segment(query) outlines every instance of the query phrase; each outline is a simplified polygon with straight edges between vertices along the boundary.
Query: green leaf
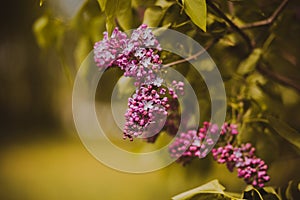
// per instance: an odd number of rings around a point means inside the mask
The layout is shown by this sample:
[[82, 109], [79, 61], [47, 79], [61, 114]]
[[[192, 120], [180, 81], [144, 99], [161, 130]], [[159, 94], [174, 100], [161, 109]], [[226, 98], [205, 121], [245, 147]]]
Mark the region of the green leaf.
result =
[[76, 48], [74, 52], [75, 57], [77, 66], [80, 66], [81, 62], [85, 59], [88, 54], [92, 49], [91, 41], [90, 41], [89, 37], [85, 36], [82, 36], [78, 41]]
[[106, 8], [106, 6], [107, 0], [97, 0], [101, 9], [102, 13]]
[[111, 34], [116, 25], [115, 20], [119, 5], [119, 0], [110, 0], [106, 2], [105, 9], [105, 13], [107, 18], [106, 19], [106, 27], [109, 34]]
[[233, 196], [232, 196], [228, 193], [224, 192], [225, 187], [221, 185], [218, 181], [217, 179], [203, 185], [188, 191], [172, 197], [173, 200], [195, 200], [214, 199], [227, 199], [238, 200], [240, 199]]
[[206, 32], [206, 20], [207, 14], [206, 1], [204, 0], [183, 0], [183, 6], [184, 10], [189, 17], [190, 17], [194, 24], [195, 24], [205, 32]]
[[[156, 0], [155, 5], [155, 6], [159, 6], [163, 9], [167, 9], [173, 5], [177, 3], [175, 1], [161, 0]], [[151, 6], [146, 6], [149, 7]]]
[[284, 122], [272, 116], [268, 116], [268, 121], [269, 119], [270, 124], [275, 131], [282, 137], [299, 149], [300, 149], [300, 133], [298, 132], [294, 129]]
[[[113, 30], [116, 26], [116, 20], [117, 18], [119, 24], [122, 29], [127, 30], [132, 28], [135, 26], [135, 22], [136, 20], [133, 14], [133, 12], [131, 4], [131, 0], [112, 0], [106, 1], [108, 0], [100, 1], [101, 0], [97, 1], [99, 2], [101, 8], [105, 13], [106, 17], [106, 28], [109, 34], [111, 34]], [[105, 4], [105, 9], [103, 10], [102, 8]]]
[[47, 42], [44, 30], [46, 29], [49, 23], [49, 19], [48, 16], [42, 16], [34, 22], [33, 29], [35, 36], [37, 40], [37, 42], [39, 46], [44, 48], [47, 47]]
[[280, 197], [277, 193], [275, 189], [272, 187], [265, 187], [262, 189], [268, 193], [268, 196], [273, 197], [273, 199], [280, 199]]
[[39, 18], [34, 22], [33, 27], [33, 31], [35, 35], [38, 45], [42, 48], [47, 48], [51, 46], [54, 46], [57, 50], [61, 48], [63, 40], [64, 33], [65, 31], [65, 27], [61, 21], [57, 19], [52, 18], [49, 14], [45, 14], [45, 15]]
[[244, 191], [243, 195], [243, 199], [260, 200], [264, 200], [262, 196], [258, 190], [251, 185], [248, 185]]
[[147, 8], [145, 7], [153, 6], [156, 2], [157, 1], [161, 1], [159, 0], [132, 0], [132, 3], [135, 8], [142, 7]]
[[157, 27], [160, 23], [164, 14], [163, 9], [159, 6], [151, 6], [153, 7], [148, 7], [145, 11], [144, 15], [143, 24], [147, 24], [150, 27]]
[[135, 20], [132, 9], [131, 0], [118, 0], [118, 9], [116, 15], [119, 23], [122, 29], [127, 30], [132, 29], [135, 25]]
[[297, 199], [297, 193], [299, 196], [300, 190], [300, 182], [298, 181], [289, 181], [285, 194], [286, 198], [289, 199]]
[[252, 53], [248, 56], [248, 58], [241, 62], [237, 69], [237, 73], [240, 75], [246, 75], [252, 72], [255, 68], [257, 64], [261, 57], [262, 53], [262, 49], [258, 48], [255, 48]]
[[257, 188], [253, 187], [252, 185], [248, 185], [246, 189], [245, 189], [243, 194], [243, 198], [248, 200], [280, 200], [280, 198], [278, 194], [276, 193], [275, 189], [271, 187]]

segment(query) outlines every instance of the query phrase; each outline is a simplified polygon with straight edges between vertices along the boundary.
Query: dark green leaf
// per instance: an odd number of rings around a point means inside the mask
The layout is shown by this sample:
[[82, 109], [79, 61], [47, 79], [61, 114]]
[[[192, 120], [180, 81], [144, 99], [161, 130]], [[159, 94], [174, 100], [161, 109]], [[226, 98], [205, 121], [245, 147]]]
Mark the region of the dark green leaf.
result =
[[275, 131], [282, 137], [295, 146], [299, 149], [300, 149], [300, 136], [299, 132], [298, 132], [294, 129], [284, 122], [272, 116], [268, 116], [268, 121], [269, 119], [270, 124]]
[[243, 194], [243, 199], [252, 200], [264, 200], [262, 196], [258, 190], [251, 185], [248, 185]]
[[183, 6], [186, 13], [196, 25], [204, 31], [206, 31], [206, 17], [207, 13], [206, 2], [205, 0], [185, 0], [181, 2], [183, 2]]
[[288, 184], [288, 186], [285, 193], [287, 199], [294, 200], [299, 199], [300, 195], [300, 182], [298, 181], [290, 181]]

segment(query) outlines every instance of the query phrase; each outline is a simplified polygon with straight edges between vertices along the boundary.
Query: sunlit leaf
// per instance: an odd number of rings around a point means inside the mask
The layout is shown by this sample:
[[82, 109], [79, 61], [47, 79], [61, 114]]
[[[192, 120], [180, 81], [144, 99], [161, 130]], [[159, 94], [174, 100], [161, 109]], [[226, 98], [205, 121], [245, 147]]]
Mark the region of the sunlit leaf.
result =
[[116, 15], [118, 11], [119, 4], [119, 0], [110, 0], [106, 2], [105, 8], [105, 12], [107, 19], [106, 27], [109, 34], [112, 32], [116, 25], [115, 21]]
[[102, 11], [104, 11], [106, 7], [107, 0], [97, 0], [99, 4]]
[[229, 195], [231, 194], [224, 192], [225, 187], [221, 185], [218, 181], [217, 179], [203, 185], [188, 191], [180, 194], [171, 198], [174, 200], [197, 200], [216, 199], [224, 200], [226, 199], [238, 200], [241, 198], [237, 198]]
[[118, 0], [117, 3], [118, 9], [116, 13], [117, 18], [118, 22], [123, 29], [126, 30], [134, 28], [135, 22], [136, 19], [134, 18], [132, 9], [131, 4], [131, 0]]
[[183, 6], [186, 13], [196, 25], [204, 31], [206, 31], [206, 17], [207, 13], [206, 2], [205, 0], [184, 0], [183, 2]]
[[57, 49], [61, 48], [62, 43], [62, 39], [64, 34], [65, 28], [61, 21], [57, 19], [54, 19], [50, 16], [46, 14], [46, 15], [43, 16], [36, 20], [33, 26], [33, 31], [35, 35], [38, 45], [43, 48], [49, 48], [47, 47], [53, 46]]
[[252, 53], [248, 56], [249, 57], [242, 62], [241, 62], [237, 70], [237, 73], [240, 75], [246, 75], [250, 73], [255, 69], [256, 65], [258, 62], [262, 54], [262, 49], [258, 48], [256, 49], [254, 49]]
[[280, 198], [276, 191], [273, 187], [264, 187], [263, 190], [264, 188], [264, 192], [265, 190], [268, 194], [276, 196], [277, 199], [281, 199]]
[[[146, 7], [153, 6], [156, 2], [158, 0], [145, 0], [147, 1], [143, 0], [132, 0], [132, 3], [134, 7]], [[161, 0], [164, 1], [166, 0]]]
[[248, 185], [246, 189], [245, 189], [243, 194], [243, 198], [249, 200], [280, 200], [280, 198], [278, 194], [276, 193], [275, 189], [271, 187], [257, 188], [253, 187], [252, 185]]
[[164, 15], [163, 9], [159, 6], [153, 6], [146, 9], [144, 15], [143, 24], [147, 24], [150, 27], [156, 27], [160, 24], [161, 20]]

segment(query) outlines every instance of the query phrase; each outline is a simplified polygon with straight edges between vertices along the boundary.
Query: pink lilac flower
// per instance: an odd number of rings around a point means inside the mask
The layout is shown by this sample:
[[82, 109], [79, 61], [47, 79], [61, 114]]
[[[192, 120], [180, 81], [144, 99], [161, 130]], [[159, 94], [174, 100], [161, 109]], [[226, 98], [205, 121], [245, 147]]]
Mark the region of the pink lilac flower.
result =
[[168, 98], [164, 96], [166, 94], [161, 89], [158, 93], [155, 87], [151, 85], [143, 85], [138, 89], [137, 89], [134, 95], [128, 99], [128, 108], [125, 114], [126, 120], [124, 130], [124, 139], [129, 138], [131, 141], [135, 137], [141, 136], [145, 132], [147, 127], [152, 123], [156, 123], [159, 116], [166, 116], [169, 106], [168, 102]]
[[238, 132], [238, 128], [236, 124], [230, 124], [226, 122], [222, 125], [220, 134], [223, 135], [227, 133], [230, 133], [232, 135], [236, 135], [240, 132]]
[[141, 26], [132, 32], [131, 37], [126, 48], [125, 48], [123, 52], [125, 55], [129, 55], [132, 52], [136, 50], [141, 47], [142, 48], [149, 48], [156, 49], [160, 51], [161, 49], [160, 45], [158, 41], [149, 28], [144, 24], [141, 25]]
[[139, 48], [134, 54], [124, 55], [120, 56], [114, 63], [121, 68], [124, 72], [124, 76], [133, 78], [136, 80], [135, 85], [137, 87], [142, 84], [153, 84], [157, 86], [159, 86], [162, 84], [163, 80], [159, 75], [161, 72], [162, 64], [161, 66], [162, 61], [160, 59], [159, 55], [155, 53], [153, 49], [143, 49]]
[[191, 161], [193, 158], [198, 156], [198, 153], [197, 153], [199, 150], [197, 146], [192, 145], [195, 140], [197, 137], [197, 131], [195, 130], [190, 130], [185, 133], [183, 132], [178, 135], [174, 140], [174, 141], [169, 147], [169, 151], [171, 158], [176, 158], [178, 162], [183, 162], [181, 163], [185, 164]]
[[95, 44], [94, 49], [94, 58], [97, 65], [102, 68], [109, 67], [115, 65], [121, 68], [124, 72], [124, 76], [136, 78], [136, 82], [135, 84], [137, 87], [142, 84], [153, 84], [158, 86], [162, 84], [162, 80], [159, 75], [162, 67], [160, 58], [154, 49], [160, 51], [161, 49], [160, 45], [158, 41], [153, 34], [151, 30], [146, 27], [148, 26], [143, 24], [137, 29], [133, 31], [130, 38], [124, 33], [115, 28], [110, 38], [108, 36], [107, 32], [104, 33], [104, 38], [100, 41]]
[[[164, 127], [169, 124], [170, 120], [168, 112], [171, 108], [171, 113], [178, 111], [178, 102], [177, 98], [178, 96], [173, 90], [171, 91], [175, 94], [171, 97], [166, 94], [169, 94], [171, 89], [169, 88], [159, 87], [153, 84], [151, 85], [143, 84], [137, 89], [135, 93], [132, 97], [128, 99], [128, 108], [125, 115], [125, 119], [126, 121], [124, 131], [124, 138], [129, 138], [131, 141], [135, 137], [141, 136], [149, 142], [153, 142], [157, 139], [158, 134], [161, 130], [165, 130]], [[181, 84], [182, 89], [185, 84]], [[176, 121], [177, 125], [180, 123]]]
[[267, 169], [268, 167], [263, 160], [255, 156], [255, 148], [249, 143], [243, 144], [239, 147], [235, 147], [229, 144], [223, 147], [213, 148], [212, 152], [214, 159], [219, 163], [225, 163], [228, 169], [232, 172], [237, 167], [238, 177], [243, 178], [247, 184], [252, 184], [253, 186], [264, 187], [265, 182], [269, 182], [270, 178], [267, 174]]
[[187, 133], [182, 133], [174, 139], [174, 141], [169, 147], [169, 152], [171, 157], [174, 158], [180, 158], [176, 161], [184, 163], [185, 164], [191, 160], [196, 157], [201, 158], [205, 157], [208, 153], [208, 151], [212, 146], [215, 143], [213, 137], [208, 137], [210, 136], [208, 133], [212, 134], [213, 136], [218, 133], [218, 130], [216, 129], [216, 125], [212, 125], [208, 122], [204, 122], [202, 127], [198, 129], [198, 131], [194, 129], [187, 131]]
[[108, 37], [108, 33], [104, 31], [104, 36], [102, 40], [98, 42], [95, 43], [94, 48], [94, 59], [98, 67], [102, 68], [111, 67], [114, 62], [122, 53], [124, 49], [127, 45], [129, 40], [128, 39], [126, 34], [122, 32], [117, 28], [115, 28], [110, 38]]
[[182, 81], [178, 81], [178, 82], [175, 80], [173, 80], [169, 90], [170, 92], [168, 93], [174, 97], [172, 98], [177, 98], [177, 94], [179, 94], [183, 96], [184, 94], [184, 83]]
[[[226, 164], [227, 168], [232, 172], [236, 168], [238, 173], [238, 177], [243, 179], [247, 184], [251, 184], [256, 187], [263, 187], [265, 183], [271, 179], [267, 173], [268, 166], [266, 164], [263, 160], [255, 156], [255, 149], [250, 143], [242, 144], [239, 146], [235, 146], [229, 143], [224, 146], [220, 146], [212, 149], [212, 153], [213, 157], [217, 162], [222, 164]], [[184, 165], [191, 161], [193, 158], [197, 157], [201, 158], [207, 155], [208, 151], [214, 144], [215, 134], [216, 136], [219, 132], [223, 135], [234, 135], [238, 134], [237, 127], [235, 124], [224, 123], [219, 131], [217, 124], [212, 124], [209, 122], [204, 122], [202, 127], [197, 131], [192, 129], [184, 133], [179, 134], [174, 140], [174, 141], [169, 147], [169, 153], [172, 158], [177, 158], [177, 161], [183, 163]]]
[[260, 187], [264, 187], [265, 183], [269, 181], [270, 180], [270, 176], [267, 173], [268, 166], [265, 163], [262, 159], [254, 157], [250, 158], [247, 158], [246, 156], [244, 166], [242, 167], [237, 168], [238, 173], [238, 177], [243, 178], [247, 184], [252, 184], [253, 186]]
[[[131, 140], [135, 137], [141, 136], [144, 132], [144, 136], [149, 136], [148, 141], [155, 141], [156, 136], [152, 138], [150, 128], [146, 129], [152, 123], [161, 124], [166, 115], [170, 105], [167, 103], [169, 99], [177, 99], [179, 95], [185, 94], [183, 93], [184, 82], [174, 80], [170, 86], [165, 89], [162, 87], [164, 80], [161, 75], [167, 73], [162, 67], [162, 62], [157, 52], [161, 50], [160, 44], [152, 32], [147, 26], [143, 24], [137, 29], [133, 31], [130, 37], [116, 28], [109, 39], [108, 35], [105, 31], [103, 40], [96, 43], [94, 47], [94, 58], [96, 63], [100, 68], [104, 69], [107, 67], [116, 66], [124, 71], [124, 76], [134, 78], [137, 89], [135, 93], [128, 101], [128, 109], [125, 115], [126, 121], [124, 129], [124, 138], [128, 138]], [[151, 129], [156, 130], [159, 126], [152, 126]], [[166, 89], [171, 97], [166, 95]]]

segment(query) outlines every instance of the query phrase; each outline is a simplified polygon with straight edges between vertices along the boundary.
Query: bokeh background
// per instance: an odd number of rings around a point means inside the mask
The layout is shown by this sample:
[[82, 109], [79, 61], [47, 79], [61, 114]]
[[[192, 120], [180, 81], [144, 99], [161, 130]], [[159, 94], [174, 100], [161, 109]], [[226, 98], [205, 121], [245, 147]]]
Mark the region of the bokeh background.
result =
[[[49, 11], [37, 0], [1, 1], [0, 12], [1, 29], [0, 34], [0, 177], [0, 199], [45, 200], [62, 199], [137, 199], [141, 200], [160, 199], [167, 199], [179, 193], [200, 185], [216, 178], [231, 191], [241, 191], [245, 186], [244, 182], [226, 170], [225, 166], [213, 164], [210, 157], [203, 160], [196, 161], [191, 165], [184, 167], [175, 163], [161, 170], [145, 174], [129, 174], [116, 171], [105, 166], [92, 157], [82, 144], [76, 132], [73, 122], [71, 108], [72, 82], [79, 62], [68, 57], [69, 54], [78, 54], [69, 42], [68, 53], [63, 61], [52, 49], [42, 49], [37, 43], [33, 30], [33, 26], [36, 19]], [[293, 157], [272, 163], [270, 174], [276, 174], [270, 184], [280, 185], [299, 175], [294, 173], [299, 167], [299, 159]], [[48, 5], [63, 18], [71, 18], [80, 6], [80, 1], [54, 1]], [[104, 115], [108, 113], [104, 108], [99, 115]], [[62, 66], [63, 62], [71, 64], [71, 66]], [[113, 118], [108, 114], [107, 123]], [[299, 73], [293, 75], [299, 78]], [[70, 5], [66, 11], [66, 5]], [[295, 20], [295, 24], [300, 22]]]

